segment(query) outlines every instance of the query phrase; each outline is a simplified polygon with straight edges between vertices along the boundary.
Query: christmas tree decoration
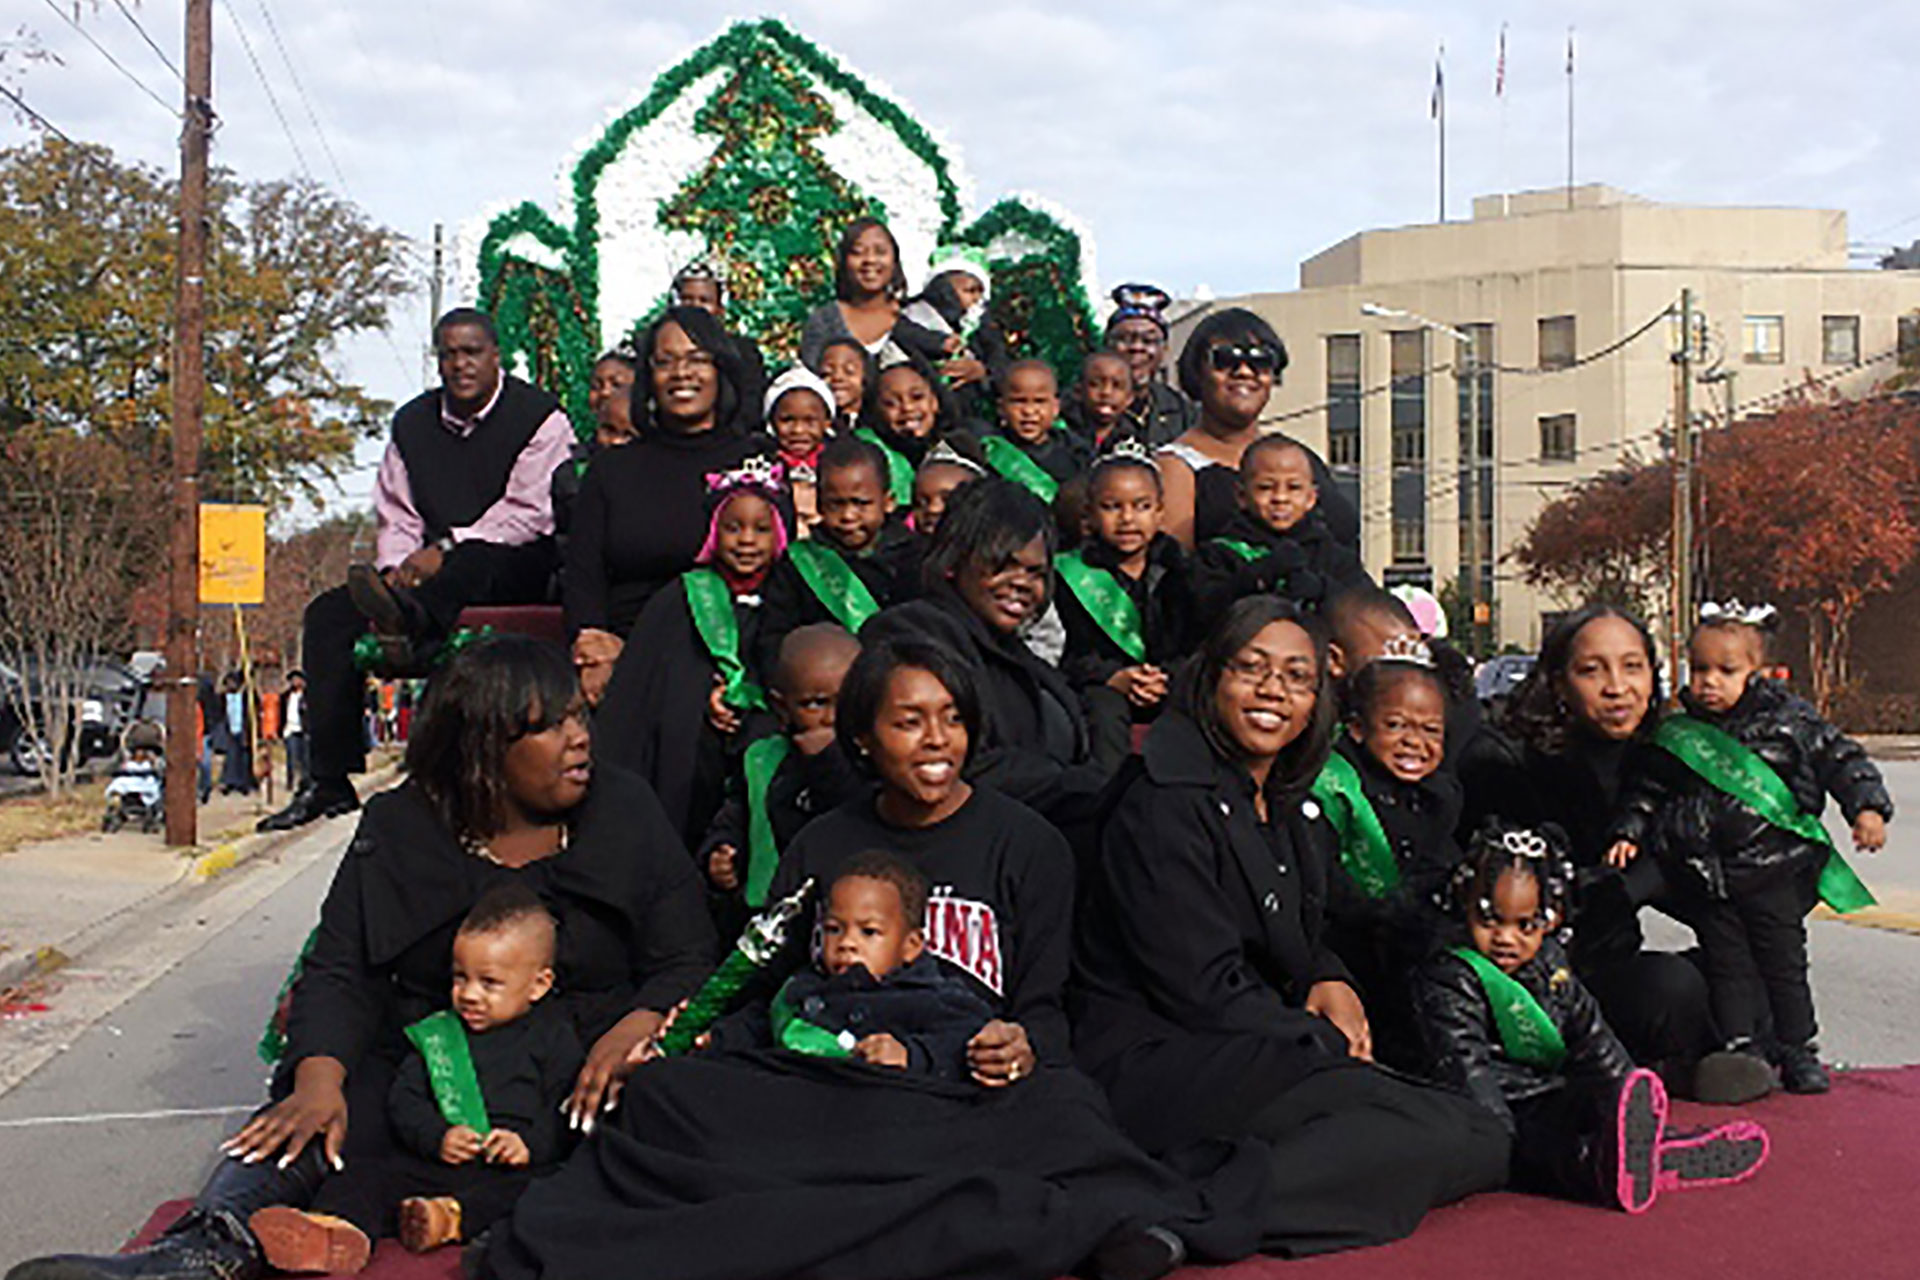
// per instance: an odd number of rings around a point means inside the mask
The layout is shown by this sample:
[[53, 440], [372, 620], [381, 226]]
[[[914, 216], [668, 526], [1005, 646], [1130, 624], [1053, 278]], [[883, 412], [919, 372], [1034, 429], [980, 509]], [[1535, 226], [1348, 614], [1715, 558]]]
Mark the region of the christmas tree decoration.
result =
[[950, 150], [890, 95], [775, 19], [736, 23], [660, 75], [639, 102], [617, 114], [569, 166], [559, 216], [528, 201], [464, 228], [455, 291], [495, 315], [507, 366], [557, 395], [584, 434], [593, 428], [585, 397], [593, 359], [660, 314], [676, 270], [704, 258], [725, 276], [729, 326], [757, 339], [774, 367], [792, 360], [807, 313], [833, 298], [833, 251], [844, 228], [861, 215], [882, 218], [896, 235], [912, 289], [924, 287], [929, 259], [938, 246], [969, 246], [983, 253], [992, 276], [990, 304], [1016, 355], [1049, 359], [1067, 381], [1098, 332], [1092, 238], [1070, 215], [1032, 196], [1004, 198], [969, 223], [962, 208], [970, 187]]

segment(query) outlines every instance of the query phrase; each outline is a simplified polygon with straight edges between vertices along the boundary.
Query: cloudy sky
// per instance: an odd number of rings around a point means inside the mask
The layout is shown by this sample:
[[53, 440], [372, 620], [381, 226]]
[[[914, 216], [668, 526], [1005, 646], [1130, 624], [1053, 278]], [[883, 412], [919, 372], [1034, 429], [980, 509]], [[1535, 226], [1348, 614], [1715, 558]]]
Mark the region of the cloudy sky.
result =
[[[1094, 230], [1102, 280], [1155, 279], [1180, 294], [1205, 284], [1219, 294], [1293, 287], [1299, 260], [1361, 228], [1429, 221], [1436, 213], [1434, 127], [1429, 115], [1436, 45], [1446, 44], [1450, 211], [1465, 217], [1473, 194], [1558, 184], [1564, 179], [1567, 28], [1577, 32], [1577, 176], [1672, 202], [1840, 207], [1851, 215], [1851, 239], [1875, 247], [1920, 239], [1920, 180], [1910, 88], [1920, 51], [1920, 6], [1901, 0], [1819, 5], [1800, 0], [1574, 0], [1564, 3], [1115, 0], [925, 6], [877, 0], [793, 0], [778, 12], [931, 124], [970, 173], [978, 206], [1017, 188], [1063, 203]], [[419, 238], [504, 203], [534, 197], [558, 211], [557, 173], [576, 148], [674, 62], [747, 10], [674, 0], [325, 0], [215, 0], [216, 160], [250, 179], [305, 172], [344, 190], [374, 216]], [[9, 83], [62, 131], [160, 166], [175, 165], [175, 121], [63, 19], [74, 0], [0, 0], [0, 39], [26, 28], [60, 61], [3, 65]], [[167, 103], [178, 101], [178, 83], [119, 7], [123, 4], [177, 63], [182, 0], [81, 0], [81, 26]], [[419, 386], [424, 297], [386, 342], [356, 343], [347, 356], [375, 392], [399, 400]], [[1508, 23], [1506, 105], [1492, 92], [1501, 23]], [[0, 145], [29, 142], [33, 131], [0, 113]], [[246, 53], [249, 43], [288, 122], [283, 128]], [[348, 502], [365, 494], [371, 473], [363, 469], [345, 485]]]

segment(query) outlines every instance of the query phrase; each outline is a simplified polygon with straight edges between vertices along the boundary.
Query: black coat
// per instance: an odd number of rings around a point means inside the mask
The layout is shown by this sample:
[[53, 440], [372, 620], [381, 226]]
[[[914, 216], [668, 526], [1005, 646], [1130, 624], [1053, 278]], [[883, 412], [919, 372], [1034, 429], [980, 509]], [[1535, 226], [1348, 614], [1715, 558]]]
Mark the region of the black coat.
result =
[[[1079, 552], [1088, 566], [1109, 571], [1132, 599], [1140, 616], [1148, 663], [1169, 671], [1190, 652], [1198, 638], [1193, 629], [1193, 609], [1188, 559], [1175, 539], [1158, 533], [1149, 546], [1147, 569], [1138, 580], [1118, 571], [1118, 556], [1105, 544], [1094, 538], [1083, 543]], [[1070, 586], [1056, 576], [1056, 603], [1068, 638], [1059, 670], [1078, 688], [1103, 686], [1115, 673], [1139, 663], [1116, 643], [1086, 609]]]
[[[1170, 712], [1151, 729], [1143, 755], [1128, 762], [1102, 833], [1099, 858], [1087, 875], [1076, 925], [1076, 1055], [1097, 1079], [1105, 1066], [1141, 1042], [1193, 1033], [1234, 1033], [1291, 1043], [1295, 1079], [1345, 1059], [1347, 1043], [1337, 1027], [1302, 1008], [1311, 987], [1322, 980], [1348, 980], [1348, 971], [1323, 938], [1332, 851], [1327, 827], [1304, 814], [1300, 798], [1274, 798], [1268, 824], [1257, 817], [1251, 778], [1215, 755], [1193, 720]], [[1289, 1084], [1276, 1079], [1275, 1094]]]
[[[635, 772], [650, 784], [685, 848], [699, 842], [722, 802], [731, 759], [741, 745], [720, 734], [709, 722], [709, 701], [718, 669], [694, 622], [682, 577], [655, 593], [632, 628], [594, 718], [595, 758]], [[742, 659], [750, 662], [761, 627], [762, 610], [759, 596], [740, 596], [734, 602]]]
[[[765, 800], [776, 851], [784, 851], [807, 823], [865, 792], [869, 783], [852, 766], [836, 741], [812, 756], [793, 748], [770, 779]], [[733, 758], [726, 798], [697, 848], [698, 864], [704, 869], [713, 850], [727, 844], [736, 851], [740, 883], [745, 884], [750, 852], [751, 813], [742, 765], [745, 747]], [[738, 936], [748, 913], [741, 888], [730, 891], [710, 890], [710, 905], [723, 938]]]
[[1055, 426], [1037, 446], [1017, 437], [1003, 427], [994, 427], [991, 433], [1007, 440], [1044, 471], [1056, 484], [1063, 485], [1085, 471], [1091, 459], [1091, 449], [1081, 437], [1071, 431]]
[[[909, 1052], [906, 1070], [960, 1083], [970, 1078], [966, 1045], [993, 1016], [993, 1009], [966, 983], [948, 974], [929, 951], [880, 981], [860, 966], [834, 977], [810, 967], [795, 974], [783, 985], [782, 994], [795, 1016], [833, 1033], [850, 1033], [857, 1039], [879, 1034], [891, 1035]], [[721, 1051], [775, 1047], [774, 1034], [766, 1007], [757, 1007], [725, 1020], [715, 1030], [713, 1047]]]
[[[535, 1168], [555, 1164], [567, 1146], [560, 1107], [572, 1091], [585, 1055], [572, 1023], [550, 998], [536, 1003], [524, 1017], [481, 1033], [467, 1032], [469, 1050], [491, 1126], [517, 1134], [529, 1147], [530, 1163]], [[440, 1164], [440, 1145], [450, 1127], [435, 1101], [424, 1059], [416, 1051], [402, 1064], [389, 1097], [388, 1115], [395, 1137], [403, 1148], [429, 1162]]]
[[861, 631], [863, 643], [900, 636], [934, 640], [954, 651], [973, 671], [979, 687], [983, 724], [968, 761], [967, 777], [1029, 805], [1058, 826], [1083, 822], [1098, 812], [1100, 797], [1121, 762], [1111, 749], [1095, 755], [1078, 696], [1065, 677], [1015, 638], [999, 636], [970, 611], [951, 587], [941, 583], [920, 599], [882, 612]]
[[452, 943], [462, 918], [488, 889], [516, 879], [539, 894], [558, 920], [557, 986], [547, 999], [568, 1016], [582, 1043], [589, 1044], [637, 1007], [665, 1011], [697, 988], [714, 963], [716, 945], [693, 867], [650, 789], [637, 776], [602, 766], [573, 822], [566, 851], [515, 871], [468, 853], [440, 821], [413, 781], [369, 800], [321, 909], [319, 926], [292, 995], [281, 1078], [287, 1086], [298, 1062], [315, 1055], [336, 1058], [351, 1072], [370, 1054], [396, 1066], [411, 1050], [402, 1028], [448, 1004]]
[[1301, 523], [1285, 533], [1276, 533], [1240, 510], [1217, 536], [1249, 544], [1265, 554], [1251, 562], [1216, 539], [1201, 543], [1194, 552], [1192, 572], [1196, 611], [1202, 633], [1216, 624], [1239, 598], [1269, 592], [1296, 601], [1304, 610], [1317, 611], [1343, 590], [1373, 583], [1356, 553], [1335, 539], [1318, 513], [1310, 513]]
[[[920, 564], [925, 554], [921, 542], [899, 516], [888, 519], [866, 553], [852, 554], [843, 550], [824, 526], [816, 526], [811, 539], [841, 554], [856, 578], [864, 584], [882, 609], [917, 596]], [[791, 559], [783, 556], [768, 573], [762, 589], [761, 623], [750, 651], [753, 666], [763, 684], [770, 684], [775, 677], [780, 646], [791, 631], [801, 626], [839, 621], [806, 583]]]
[[[1659, 855], [1672, 881], [1724, 898], [1751, 877], [1822, 864], [1828, 849], [1764, 820], [1758, 813], [1705, 781], [1664, 749], [1649, 748], [1645, 766], [1621, 796], [1612, 836]], [[1707, 713], [1683, 693], [1688, 713], [1728, 733], [1760, 757], [1786, 783], [1802, 812], [1818, 817], [1831, 793], [1849, 824], [1869, 810], [1891, 818], [1894, 807], [1881, 775], [1862, 747], [1776, 681], [1754, 677], [1736, 704], [1721, 716]]]
[[1620, 1082], [1633, 1070], [1634, 1062], [1604, 1020], [1598, 1003], [1573, 972], [1561, 946], [1549, 938], [1535, 957], [1512, 975], [1536, 998], [1561, 1033], [1568, 1057], [1553, 1072], [1507, 1058], [1483, 984], [1466, 961], [1450, 953], [1440, 953], [1420, 968], [1414, 983], [1415, 1002], [1429, 1055], [1429, 1069], [1435, 1079], [1468, 1092], [1512, 1130], [1515, 1126], [1510, 1104], [1556, 1091], [1570, 1080]]

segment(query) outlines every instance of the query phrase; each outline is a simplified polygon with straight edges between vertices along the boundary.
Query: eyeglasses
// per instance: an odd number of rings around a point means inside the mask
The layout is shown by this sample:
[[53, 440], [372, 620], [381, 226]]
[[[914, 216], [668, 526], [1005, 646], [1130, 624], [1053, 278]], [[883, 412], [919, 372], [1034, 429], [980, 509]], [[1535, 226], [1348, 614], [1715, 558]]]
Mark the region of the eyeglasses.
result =
[[1231, 372], [1243, 365], [1257, 373], [1274, 371], [1278, 365], [1278, 354], [1274, 349], [1263, 344], [1256, 343], [1244, 345], [1220, 345], [1212, 347], [1209, 352], [1211, 368], [1217, 372]]
[[1156, 327], [1133, 326], [1119, 329], [1110, 335], [1111, 345], [1118, 350], [1163, 348], [1166, 343], [1165, 335]]
[[678, 356], [655, 354], [650, 358], [650, 366], [654, 372], [668, 373], [683, 369], [695, 370], [713, 367], [715, 363], [714, 357], [708, 352], [697, 350]]
[[1284, 691], [1292, 696], [1316, 692], [1318, 684], [1318, 671], [1311, 663], [1303, 661], [1284, 666], [1277, 666], [1264, 658], [1245, 659], [1236, 657], [1228, 660], [1225, 666], [1226, 674], [1257, 691], [1277, 679]]

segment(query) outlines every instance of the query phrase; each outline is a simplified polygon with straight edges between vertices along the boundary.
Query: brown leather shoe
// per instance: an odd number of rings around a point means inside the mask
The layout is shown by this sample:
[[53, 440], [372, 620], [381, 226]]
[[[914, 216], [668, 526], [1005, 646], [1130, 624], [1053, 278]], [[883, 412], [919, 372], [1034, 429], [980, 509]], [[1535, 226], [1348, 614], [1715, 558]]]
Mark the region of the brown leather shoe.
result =
[[412, 1197], [403, 1200], [398, 1207], [399, 1237], [402, 1244], [409, 1252], [421, 1253], [461, 1240], [461, 1208], [458, 1200], [451, 1197]]
[[270, 1206], [254, 1212], [248, 1224], [270, 1266], [285, 1272], [313, 1274], [354, 1274], [366, 1267], [371, 1254], [371, 1242], [360, 1229], [344, 1219], [283, 1206]]

